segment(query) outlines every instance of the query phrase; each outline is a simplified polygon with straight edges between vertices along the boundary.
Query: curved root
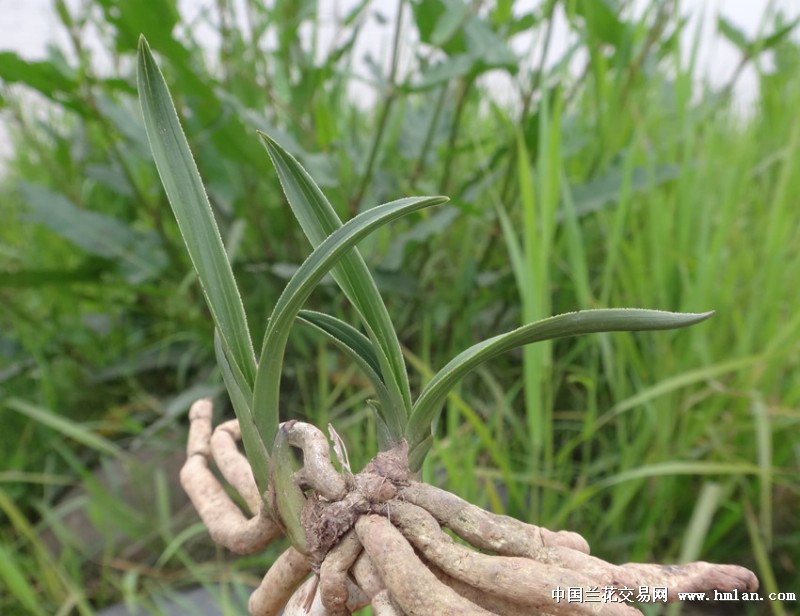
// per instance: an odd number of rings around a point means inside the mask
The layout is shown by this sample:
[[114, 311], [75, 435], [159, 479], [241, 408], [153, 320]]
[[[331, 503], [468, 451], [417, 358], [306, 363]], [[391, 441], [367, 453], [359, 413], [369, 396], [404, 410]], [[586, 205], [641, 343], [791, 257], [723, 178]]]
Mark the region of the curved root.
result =
[[590, 550], [588, 543], [580, 534], [567, 531], [554, 532], [547, 529], [525, 523], [510, 517], [491, 513], [466, 501], [451, 493], [427, 484], [414, 482], [400, 490], [402, 498], [423, 508], [435, 517], [439, 523], [449, 528], [460, 537], [478, 549], [493, 551], [505, 556], [521, 556], [540, 560], [547, 553], [544, 548], [558, 546], [575, 550], [588, 554]]
[[238, 449], [237, 442], [241, 440], [241, 433], [238, 420], [231, 420], [217, 426], [210, 438], [211, 455], [225, 480], [242, 496], [251, 512], [255, 514], [260, 511], [262, 499], [257, 486], [250, 466], [246, 458]]
[[281, 427], [285, 430], [289, 444], [300, 449], [303, 453], [303, 467], [296, 475], [298, 482], [307, 485], [329, 501], [339, 501], [347, 495], [348, 487], [345, 478], [336, 471], [331, 462], [328, 442], [324, 434], [313, 425], [296, 421], [284, 422]]
[[180, 473], [180, 481], [198, 513], [208, 529], [214, 541], [239, 554], [250, 554], [262, 551], [273, 540], [281, 534], [280, 529], [264, 510], [259, 500], [256, 516], [248, 519], [232, 501], [209, 468], [209, 460], [212, 454], [211, 441], [211, 429], [212, 407], [210, 401], [204, 399], [195, 403], [190, 410], [190, 427], [187, 448], [187, 459]]
[[280, 611], [301, 584], [311, 570], [310, 564], [305, 556], [293, 548], [287, 548], [278, 558], [266, 574], [258, 588], [254, 591], [249, 600], [248, 606], [251, 616], [274, 616]]
[[356, 531], [362, 544], [391, 595], [402, 610], [411, 616], [430, 616], [435, 614], [443, 616], [491, 616], [491, 613], [469, 601], [441, 582], [419, 558], [400, 532], [387, 518], [377, 515], [369, 515], [360, 517], [356, 524]]
[[[579, 534], [563, 531], [555, 532], [482, 510], [452, 494], [432, 486], [412, 481], [408, 471], [406, 443], [376, 456], [360, 474], [338, 473], [331, 463], [328, 443], [321, 430], [294, 420], [281, 425], [291, 445], [303, 451], [303, 467], [295, 473], [295, 482], [305, 490], [312, 489], [301, 515], [310, 555], [289, 548], [281, 554], [250, 598], [249, 607], [252, 616], [275, 616], [283, 607], [285, 616], [346, 616], [370, 603], [376, 616], [460, 615], [473, 616], [553, 616], [563, 614], [601, 614], [611, 616], [642, 614], [616, 591], [660, 588], [667, 590], [667, 600], [677, 600], [679, 592], [755, 591], [759, 582], [753, 573], [741, 567], [700, 562], [671, 566], [631, 563], [617, 566], [590, 555], [588, 543]], [[236, 420], [224, 423], [212, 431], [210, 401], [202, 400], [192, 405], [186, 462], [181, 471], [181, 482], [215, 541], [239, 553], [257, 553], [280, 534], [279, 526], [267, 513], [246, 458], [237, 449], [241, 435]], [[233, 502], [210, 468], [213, 459], [226, 481], [238, 491], [255, 517], [248, 518]], [[603, 590], [603, 601], [581, 602], [564, 599], [564, 589], [586, 592]], [[442, 528], [447, 528], [472, 547], [456, 543]], [[346, 461], [346, 452], [336, 453]]]
[[383, 590], [375, 595], [372, 599], [371, 604], [374, 616], [403, 616], [403, 614], [392, 599], [388, 590]]
[[351, 530], [340, 540], [338, 544], [329, 551], [320, 568], [320, 592], [322, 603], [328, 611], [328, 616], [350, 616], [350, 610], [348, 609], [349, 591], [347, 583], [348, 579], [348, 572], [363, 549], [355, 531]]
[[[403, 534], [421, 553], [425, 558], [450, 576], [478, 590], [536, 610], [559, 614], [574, 614], [597, 613], [596, 606], [586, 603], [555, 603], [551, 593], [558, 584], [576, 588], [586, 588], [592, 586], [592, 579], [570, 570], [546, 565], [528, 558], [497, 556], [489, 556], [457, 544], [441, 530], [440, 526], [431, 514], [414, 504], [402, 502], [393, 502], [388, 507], [388, 515]], [[609, 603], [602, 613], [612, 615], [628, 615], [638, 613], [623, 603]]]

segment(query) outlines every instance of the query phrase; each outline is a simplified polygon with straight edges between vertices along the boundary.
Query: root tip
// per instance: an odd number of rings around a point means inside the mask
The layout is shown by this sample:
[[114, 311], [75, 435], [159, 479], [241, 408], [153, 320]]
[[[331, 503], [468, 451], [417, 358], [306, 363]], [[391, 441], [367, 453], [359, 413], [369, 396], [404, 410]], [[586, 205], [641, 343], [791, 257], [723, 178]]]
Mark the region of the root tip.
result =
[[193, 403], [189, 412], [189, 417], [190, 421], [201, 420], [211, 420], [213, 413], [213, 407], [210, 398], [203, 398]]

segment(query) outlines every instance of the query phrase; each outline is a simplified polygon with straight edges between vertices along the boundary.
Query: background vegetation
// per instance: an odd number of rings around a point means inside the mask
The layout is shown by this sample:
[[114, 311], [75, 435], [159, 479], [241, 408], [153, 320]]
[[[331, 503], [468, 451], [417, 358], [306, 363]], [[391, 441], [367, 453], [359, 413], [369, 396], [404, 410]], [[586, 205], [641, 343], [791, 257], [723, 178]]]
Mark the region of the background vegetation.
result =
[[[364, 0], [333, 25], [318, 14], [315, 1], [217, 1], [192, 24], [182, 20], [175, 0], [152, 0], [147, 11], [128, 0], [84, 0], [76, 10], [57, 0], [54, 5], [71, 45], [38, 63], [0, 52], [0, 104], [14, 143], [2, 184], [0, 311], [0, 613], [87, 614], [117, 600], [153, 607], [153, 598], [198, 583], [208, 585], [230, 611], [274, 555], [233, 561], [204, 543], [205, 533], [173, 483], [181, 458], [188, 403], [222, 389], [213, 354], [212, 328], [150, 156], [134, 91], [133, 61], [140, 32], [158, 53], [212, 200], [247, 306], [255, 339], [260, 339], [272, 303], [309, 248], [293, 221], [255, 129], [271, 134], [303, 162], [344, 218], [383, 201], [414, 194], [448, 194], [453, 205], [403, 220], [361, 246], [375, 272], [419, 383], [454, 354], [476, 341], [533, 319], [581, 308], [623, 306], [718, 312], [712, 320], [685, 331], [594, 336], [543, 345], [497, 360], [450, 398], [424, 477], [480, 505], [546, 526], [578, 530], [609, 561], [703, 559], [742, 564], [756, 569], [765, 592], [800, 589], [800, 451], [797, 438], [800, 416], [799, 229], [796, 195], [800, 193], [800, 46], [792, 40], [794, 24], [775, 14], [759, 40], [750, 40], [722, 19], [717, 28], [757, 70], [762, 95], [750, 116], [735, 113], [730, 87], [711, 93], [693, 82], [695, 51], [679, 45], [685, 22], [672, 1], [653, 1], [641, 12], [614, 0], [549, 0], [524, 13], [511, 2], [400, 1], [401, 18], [388, 29], [387, 62], [355, 52], [360, 37], [382, 19], [380, 3]], [[333, 348], [299, 328], [292, 340], [284, 384], [285, 416], [335, 423], [357, 468], [377, 450], [364, 382]], [[556, 15], [566, 21], [573, 43], [561, 58], [547, 52]], [[312, 297], [313, 306], [353, 319], [333, 288]], [[112, 69], [100, 71], [87, 34], [97, 37]], [[196, 33], [211, 26], [222, 45], [210, 52]], [[792, 614], [797, 604], [765, 603], [760, 613]]]

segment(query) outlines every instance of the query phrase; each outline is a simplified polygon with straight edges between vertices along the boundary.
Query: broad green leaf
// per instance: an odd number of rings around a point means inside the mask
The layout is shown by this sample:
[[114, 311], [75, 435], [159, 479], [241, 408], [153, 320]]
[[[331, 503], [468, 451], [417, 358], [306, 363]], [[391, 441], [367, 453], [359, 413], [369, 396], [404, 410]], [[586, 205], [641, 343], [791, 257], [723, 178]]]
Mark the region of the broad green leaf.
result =
[[415, 78], [410, 86], [408, 86], [407, 91], [414, 92], [426, 90], [470, 74], [476, 67], [478, 60], [469, 54], [460, 54], [453, 56], [447, 57], [436, 63], [422, 70], [420, 76]]
[[[378, 354], [382, 374], [393, 400], [392, 407], [384, 410], [388, 413], [410, 413], [411, 398], [407, 372], [396, 332], [378, 290], [366, 264], [358, 251], [353, 249], [332, 271], [334, 279], [359, 313]], [[342, 224], [335, 211], [314, 181], [298, 161], [267, 135], [259, 133], [275, 168], [288, 201], [307, 238], [315, 249]]]
[[403, 424], [395, 414], [385, 415], [383, 409], [392, 404], [391, 397], [381, 375], [380, 368], [375, 350], [370, 340], [363, 334], [348, 324], [330, 315], [312, 311], [304, 310], [300, 312], [299, 321], [308, 325], [327, 336], [335, 344], [352, 360], [359, 366], [370, 381], [375, 391], [380, 403], [372, 407], [378, 414], [390, 436], [385, 445], [395, 443], [403, 437]]
[[448, 2], [449, 6], [446, 9], [436, 21], [435, 26], [430, 36], [432, 45], [439, 47], [444, 46], [451, 37], [462, 34], [465, 23], [470, 16], [470, 8], [464, 1], [458, 0], [454, 2]]
[[[291, 327], [303, 304], [325, 275], [366, 235], [393, 220], [418, 210], [446, 202], [445, 197], [420, 197], [403, 199], [378, 206], [360, 214], [335, 231], [316, 248], [292, 277], [278, 300], [268, 323], [260, 356], [254, 389], [253, 408], [255, 412], [255, 420], [260, 434], [266, 443], [273, 443], [278, 427], [279, 419], [279, 398], [280, 380], [285, 349]], [[402, 412], [390, 408], [387, 412]]]
[[421, 42], [440, 49], [446, 54], [451, 55], [462, 53], [466, 51], [465, 39], [461, 28], [455, 28], [448, 25], [457, 22], [462, 24], [467, 14], [464, 7], [468, 8], [464, 0], [429, 0], [425, 2], [415, 2], [411, 3], [412, 12]]
[[3, 51], [0, 55], [0, 81], [7, 84], [16, 83], [22, 83], [35, 90], [60, 105], [67, 107], [84, 116], [92, 115], [91, 108], [75, 93], [80, 91], [79, 82], [71, 75], [66, 74], [59, 63], [48, 61], [27, 61], [13, 52]]
[[239, 422], [242, 438], [253, 473], [261, 495], [265, 494], [269, 485], [269, 478], [270, 460], [263, 442], [257, 431], [251, 406], [253, 397], [252, 390], [240, 370], [229, 360], [230, 350], [225, 348], [225, 342], [219, 334], [219, 330], [215, 328], [215, 336], [214, 341], [216, 358], [222, 374], [230, 399]]
[[273, 447], [273, 476], [275, 496], [275, 506], [292, 545], [296, 549], [302, 553], [307, 553], [307, 547], [305, 533], [301, 521], [301, 515], [305, 500], [304, 494], [294, 479], [295, 468], [293, 462], [293, 453], [283, 429], [277, 431]]
[[146, 7], [136, 2], [121, 2], [117, 0], [98, 0], [97, 4], [103, 9], [106, 23], [114, 28], [116, 48], [118, 52], [136, 49], [137, 39], [142, 32], [151, 40], [156, 47], [171, 57], [178, 54], [183, 55], [187, 53], [173, 35], [173, 31], [180, 21], [180, 14], [176, 0], [148, 0]]
[[143, 36], [139, 43], [137, 79], [140, 99], [146, 130], [157, 168], [189, 254], [197, 274], [215, 324], [232, 353], [231, 359], [242, 372], [248, 384], [252, 386], [255, 376], [255, 356], [244, 309], [212, 210], [165, 81]]
[[161, 272], [167, 264], [167, 256], [155, 234], [135, 230], [123, 221], [101, 213], [79, 208], [65, 196], [40, 185], [23, 182], [19, 184], [19, 191], [27, 206], [26, 220], [49, 229], [89, 254], [98, 256], [114, 261], [124, 278], [132, 284], [138, 284], [153, 278]]
[[[680, 177], [682, 172], [694, 165], [688, 161], [683, 167], [671, 164], [658, 165], [651, 168], [637, 167], [632, 169], [630, 176], [626, 178], [624, 170], [620, 168], [612, 169], [602, 176], [593, 179], [584, 184], [573, 186], [572, 190], [575, 215], [581, 217], [602, 209], [618, 202], [624, 185], [631, 194], [649, 191], [665, 183]], [[557, 213], [557, 219], [559, 223], [563, 222], [567, 216], [565, 206]]]
[[[714, 313], [678, 313], [641, 309], [598, 309], [563, 314], [538, 321], [478, 343], [459, 354], [446, 365], [428, 382], [415, 403], [406, 433], [412, 453], [430, 434], [431, 426], [440, 413], [441, 407], [449, 392], [464, 376], [481, 364], [498, 355], [518, 347], [536, 342], [583, 334], [619, 331], [644, 331], [673, 329], [692, 325], [710, 317]], [[415, 452], [415, 461], [420, 465], [425, 455]]]
[[615, 48], [620, 48], [628, 41], [629, 25], [621, 19], [618, 12], [608, 0], [575, 0], [573, 6], [576, 14], [581, 15], [585, 21], [586, 27], [591, 37]]

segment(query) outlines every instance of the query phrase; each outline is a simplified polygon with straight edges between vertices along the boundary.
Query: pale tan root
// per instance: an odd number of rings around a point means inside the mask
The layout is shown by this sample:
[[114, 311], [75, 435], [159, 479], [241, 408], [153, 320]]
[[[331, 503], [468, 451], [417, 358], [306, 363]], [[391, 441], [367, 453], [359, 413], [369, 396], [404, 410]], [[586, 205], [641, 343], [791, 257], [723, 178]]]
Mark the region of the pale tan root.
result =
[[385, 590], [385, 586], [379, 574], [367, 553], [362, 551], [351, 570], [356, 582], [366, 595], [370, 599], [380, 592]]
[[714, 590], [751, 592], [757, 590], [759, 585], [756, 576], [746, 568], [733, 565], [720, 565], [703, 562], [696, 562], [679, 565], [668, 565], [633, 563], [614, 565], [602, 560], [588, 555], [556, 549], [551, 561], [561, 566], [580, 570], [594, 580], [599, 587], [606, 586], [625, 587], [637, 589], [641, 586], [667, 588], [669, 601], [678, 601], [678, 592], [704, 592]]
[[[462, 596], [490, 612], [507, 616], [532, 616], [530, 607], [513, 602], [508, 599], [491, 594], [478, 589], [460, 580], [449, 576], [436, 566], [426, 561], [426, 565], [436, 575], [438, 579]], [[536, 616], [550, 616], [545, 611], [538, 611]]]
[[372, 599], [371, 604], [374, 616], [404, 616], [404, 614], [392, 599], [388, 590], [383, 590], [376, 594]]
[[641, 612], [623, 603], [568, 603], [555, 601], [552, 594], [557, 587], [588, 588], [594, 586], [594, 581], [585, 575], [522, 557], [490, 556], [472, 550], [456, 543], [444, 533], [435, 518], [425, 510], [409, 502], [394, 501], [387, 505], [389, 517], [411, 544], [417, 548], [424, 558], [437, 566], [450, 576], [460, 580], [477, 589], [526, 606], [533, 610], [556, 614], [601, 614], [611, 616], [632, 616]]
[[560, 546], [589, 554], [590, 550], [588, 543], [580, 534], [568, 531], [554, 531], [524, 523], [508, 516], [493, 514], [470, 503], [449, 492], [427, 484], [414, 482], [400, 490], [402, 498], [423, 508], [433, 515], [439, 523], [449, 528], [457, 535], [478, 549], [493, 551], [506, 556], [522, 556], [546, 562], [547, 547]]
[[234, 419], [220, 424], [214, 429], [210, 441], [210, 446], [213, 459], [225, 480], [243, 497], [253, 515], [257, 514], [262, 506], [262, 499], [255, 481], [250, 464], [245, 456], [238, 450], [237, 442], [242, 439], [238, 420]]
[[[590, 555], [587, 541], [575, 532], [555, 532], [482, 510], [446, 491], [410, 480], [403, 445], [378, 455], [360, 474], [338, 473], [331, 462], [329, 443], [321, 431], [308, 424], [291, 420], [281, 425], [290, 445], [303, 451], [303, 466], [294, 476], [301, 488], [314, 490], [315, 495], [307, 500], [301, 517], [309, 542], [308, 556], [290, 548], [280, 556], [249, 600], [251, 616], [275, 616], [283, 607], [285, 616], [346, 616], [371, 602], [375, 616], [548, 616], [595, 614], [606, 616], [634, 616], [642, 613], [620, 598], [590, 602], [568, 602], [564, 592], [629, 588], [634, 594], [642, 587], [666, 589], [669, 600], [677, 600], [678, 592], [753, 591], [759, 587], [755, 574], [741, 567], [700, 562], [671, 566], [629, 563], [618, 567]], [[215, 542], [243, 555], [260, 551], [282, 532], [269, 516], [247, 461], [237, 446], [242, 434], [235, 420], [223, 423], [212, 432], [211, 401], [201, 400], [192, 405], [186, 462], [181, 470], [181, 482]], [[227, 482], [237, 490], [256, 517], [248, 518], [229, 496], [210, 467], [212, 459]], [[476, 549], [460, 545], [442, 530], [445, 526]], [[333, 439], [342, 465], [347, 466], [346, 455], [337, 439]], [[319, 573], [304, 581], [312, 570]]]
[[349, 593], [347, 584], [348, 578], [348, 572], [362, 551], [362, 546], [354, 530], [350, 529], [327, 554], [320, 567], [319, 578], [320, 594], [322, 602], [328, 612], [328, 616], [350, 616], [350, 611], [348, 607]]
[[284, 606], [310, 572], [311, 568], [307, 558], [295, 549], [290, 547], [282, 553], [267, 572], [259, 586], [250, 596], [248, 607], [251, 616], [275, 616]]
[[180, 472], [181, 484], [188, 495], [214, 541], [239, 554], [250, 554], [262, 551], [272, 540], [281, 535], [281, 530], [261, 507], [255, 517], [248, 519], [230, 498], [209, 468], [212, 408], [210, 400], [199, 400], [190, 409], [190, 427], [187, 445], [187, 459]]
[[302, 450], [303, 454], [303, 466], [295, 475], [299, 483], [307, 485], [329, 501], [339, 501], [346, 495], [348, 487], [345, 479], [333, 466], [330, 459], [329, 443], [324, 434], [313, 425], [297, 421], [289, 421], [280, 425], [286, 434], [289, 444]]
[[370, 599], [359, 585], [349, 578], [346, 583], [348, 588], [348, 600], [347, 607], [350, 611], [350, 613], [357, 611], [370, 603]]
[[387, 588], [401, 610], [410, 616], [490, 616], [492, 613], [463, 598], [450, 588], [440, 582], [418, 557], [408, 542], [396, 528], [385, 518], [376, 514], [359, 517], [355, 526], [358, 537]]

